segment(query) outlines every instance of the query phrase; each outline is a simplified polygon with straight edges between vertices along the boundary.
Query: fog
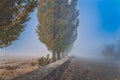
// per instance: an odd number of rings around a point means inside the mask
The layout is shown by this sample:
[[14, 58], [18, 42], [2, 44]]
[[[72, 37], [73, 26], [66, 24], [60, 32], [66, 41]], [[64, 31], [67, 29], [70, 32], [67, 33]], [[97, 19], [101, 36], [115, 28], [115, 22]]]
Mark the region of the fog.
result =
[[117, 44], [118, 40], [119, 40], [120, 32], [120, 22], [119, 24], [120, 16], [117, 14], [120, 13], [119, 7], [120, 9], [119, 3], [118, 5], [117, 1], [111, 0], [79, 0], [79, 5], [78, 9], [80, 10], [80, 25], [78, 29], [78, 32], [79, 34], [77, 39], [72, 50], [71, 54], [77, 56], [88, 58], [103, 59], [103, 55], [101, 55], [101, 52], [105, 45], [108, 44]]

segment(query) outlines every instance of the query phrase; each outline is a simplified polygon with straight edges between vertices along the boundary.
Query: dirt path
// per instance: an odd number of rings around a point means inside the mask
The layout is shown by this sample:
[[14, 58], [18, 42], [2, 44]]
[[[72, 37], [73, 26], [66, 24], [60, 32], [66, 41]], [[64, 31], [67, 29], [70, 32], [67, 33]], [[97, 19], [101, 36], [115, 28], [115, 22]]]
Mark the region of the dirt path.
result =
[[70, 64], [68, 68], [66, 70], [62, 76], [60, 80], [120, 80], [120, 66], [115, 65], [117, 64], [111, 63], [105, 63], [93, 61], [87, 60], [73, 59]]

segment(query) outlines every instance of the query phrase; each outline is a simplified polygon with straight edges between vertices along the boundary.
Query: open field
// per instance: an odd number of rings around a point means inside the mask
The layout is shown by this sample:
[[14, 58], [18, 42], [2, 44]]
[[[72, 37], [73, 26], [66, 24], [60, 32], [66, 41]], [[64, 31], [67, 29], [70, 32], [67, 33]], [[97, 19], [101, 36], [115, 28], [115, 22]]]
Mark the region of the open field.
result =
[[20, 57], [7, 57], [3, 56], [5, 57], [0, 57], [0, 80], [8, 80], [14, 77], [16, 77], [23, 74], [27, 73], [34, 70], [38, 68], [37, 61], [39, 61], [35, 58]]
[[105, 62], [92, 60], [80, 59], [76, 59], [78, 58], [74, 59], [73, 59], [68, 67], [62, 76], [60, 80], [120, 80], [120, 65], [118, 65], [117, 63], [109, 62]]

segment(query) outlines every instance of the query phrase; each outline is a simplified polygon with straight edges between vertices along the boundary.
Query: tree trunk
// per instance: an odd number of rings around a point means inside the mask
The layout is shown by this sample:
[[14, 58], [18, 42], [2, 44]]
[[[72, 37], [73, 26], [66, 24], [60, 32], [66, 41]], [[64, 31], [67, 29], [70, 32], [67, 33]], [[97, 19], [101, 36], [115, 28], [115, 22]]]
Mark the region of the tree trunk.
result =
[[52, 59], [54, 63], [56, 60], [56, 54], [54, 50], [52, 53]]
[[65, 56], [68, 56], [68, 53], [65, 53]]
[[65, 57], [65, 53], [63, 51], [62, 53], [62, 58], [64, 58]]
[[57, 60], [60, 60], [61, 59], [60, 52], [57, 52]]

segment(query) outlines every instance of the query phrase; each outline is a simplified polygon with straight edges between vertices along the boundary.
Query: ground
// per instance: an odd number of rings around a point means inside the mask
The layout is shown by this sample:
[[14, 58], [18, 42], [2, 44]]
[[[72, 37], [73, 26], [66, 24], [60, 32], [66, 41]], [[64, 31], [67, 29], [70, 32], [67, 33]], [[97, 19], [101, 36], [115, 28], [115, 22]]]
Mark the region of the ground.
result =
[[[73, 58], [70, 62], [70, 63], [67, 68], [63, 73], [58, 80], [120, 80], [120, 67], [119, 62], [105, 61], [96, 60], [90, 59], [77, 58]], [[9, 58], [0, 57], [0, 80], [8, 80], [14, 77], [20, 76], [21, 75], [32, 71], [38, 68], [38, 65], [35, 64], [36, 60], [37, 59], [31, 58], [13, 58], [9, 57]], [[33, 63], [34, 61], [34, 65]]]
[[37, 62], [37, 59], [36, 58], [32, 58], [24, 57], [25, 58], [21, 57], [0, 57], [0, 80], [9, 80], [10, 79], [21, 75], [32, 71], [38, 68], [38, 66], [36, 62]]
[[77, 59], [72, 59], [70, 64], [67, 69], [66, 69], [64, 73], [60, 79], [61, 80], [120, 80], [120, 65], [117, 64], [112, 62], [97, 61], [95, 60], [85, 59], [75, 58]]

